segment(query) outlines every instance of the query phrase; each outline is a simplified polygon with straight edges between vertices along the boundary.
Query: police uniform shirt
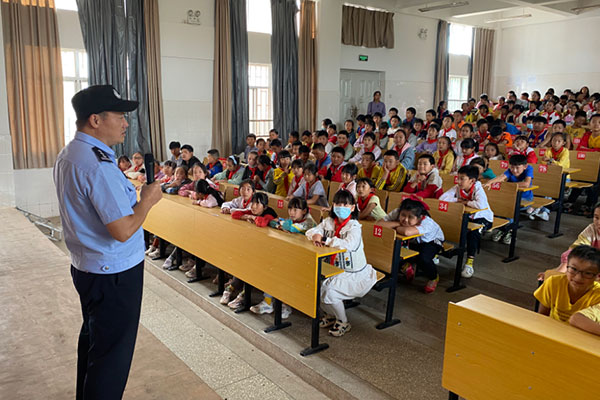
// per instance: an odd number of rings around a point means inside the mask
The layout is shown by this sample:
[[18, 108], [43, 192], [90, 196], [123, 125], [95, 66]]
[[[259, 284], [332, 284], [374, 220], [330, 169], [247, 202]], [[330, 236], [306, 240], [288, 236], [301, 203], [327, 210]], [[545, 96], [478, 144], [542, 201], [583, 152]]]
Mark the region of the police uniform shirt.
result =
[[144, 259], [143, 231], [141, 227], [124, 243], [113, 238], [106, 227], [107, 224], [134, 213], [133, 208], [137, 202], [136, 190], [117, 166], [115, 154], [111, 148], [96, 138], [78, 131], [73, 140], [59, 153], [54, 169], [54, 180], [59, 201], [62, 224], [66, 244], [71, 254], [72, 265], [78, 270], [99, 274], [111, 274], [121, 272], [136, 266]]

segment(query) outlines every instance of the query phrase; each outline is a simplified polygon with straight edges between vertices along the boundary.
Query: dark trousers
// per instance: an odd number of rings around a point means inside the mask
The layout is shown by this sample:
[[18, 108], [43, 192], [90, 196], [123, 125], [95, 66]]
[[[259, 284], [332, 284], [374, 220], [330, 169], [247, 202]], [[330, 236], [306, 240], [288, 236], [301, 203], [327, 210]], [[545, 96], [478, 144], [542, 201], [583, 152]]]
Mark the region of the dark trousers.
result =
[[586, 196], [586, 200], [585, 205], [591, 208], [594, 204], [594, 201], [597, 197], [597, 193], [595, 193], [592, 186], [592, 188], [572, 188], [571, 193], [568, 198], [566, 202], [574, 204], [577, 200], [581, 194], [585, 192]]
[[83, 317], [83, 323], [79, 337], [78, 350], [76, 400], [100, 399], [105, 400], [121, 399], [126, 385], [133, 355], [139, 322], [142, 296], [144, 261], [124, 272], [104, 275], [82, 272], [71, 266], [71, 272], [74, 285], [80, 297]]
[[415, 259], [417, 270], [424, 274], [429, 280], [433, 280], [437, 278], [438, 274], [436, 266], [432, 259], [442, 250], [441, 246], [432, 242], [419, 243], [415, 242], [411, 242], [408, 246], [412, 249], [419, 252]]
[[474, 257], [477, 252], [478, 252], [480, 245], [482, 234], [482, 232], [486, 231], [490, 229], [492, 225], [492, 223], [483, 218], [479, 218], [469, 221], [474, 223], [483, 225], [483, 228], [480, 230], [469, 230], [467, 234], [467, 257]]

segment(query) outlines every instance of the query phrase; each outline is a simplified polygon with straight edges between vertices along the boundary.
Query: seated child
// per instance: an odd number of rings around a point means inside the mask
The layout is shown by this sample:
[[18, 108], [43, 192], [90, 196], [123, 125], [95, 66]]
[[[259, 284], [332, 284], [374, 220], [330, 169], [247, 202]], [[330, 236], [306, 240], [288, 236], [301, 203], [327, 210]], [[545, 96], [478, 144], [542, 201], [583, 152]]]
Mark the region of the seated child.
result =
[[275, 193], [276, 195], [284, 197], [288, 195], [291, 180], [293, 179], [293, 175], [291, 172], [290, 164], [291, 162], [291, 154], [286, 150], [284, 150], [279, 153], [278, 159], [279, 161], [279, 166], [274, 170], [273, 177], [273, 182], [275, 186]]
[[182, 185], [178, 191], [179, 196], [188, 197], [197, 200], [196, 196], [195, 187], [196, 183], [200, 180], [206, 180], [213, 188], [217, 187], [208, 178], [208, 171], [203, 164], [195, 164], [192, 168], [192, 180], [188, 184]]
[[497, 177], [488, 165], [488, 160], [485, 158], [479, 157], [471, 161], [473, 162], [469, 165], [475, 166], [477, 167], [479, 171], [479, 175], [480, 179], [484, 179], [488, 180]]
[[310, 149], [309, 147], [305, 145], [301, 145], [298, 150], [298, 157], [297, 159], [301, 161], [304, 165], [308, 161], [311, 155]]
[[331, 159], [330, 155], [326, 153], [325, 148], [321, 143], [315, 143], [313, 146], [312, 152], [314, 156], [315, 160], [315, 164], [319, 172], [323, 171], [323, 176], [326, 172], [327, 167], [331, 164]]
[[438, 137], [439, 127], [436, 123], [431, 123], [427, 131], [427, 135], [426, 139], [420, 142], [416, 147], [415, 152], [424, 152], [432, 154], [437, 150]]
[[341, 147], [345, 152], [344, 157], [344, 161], [348, 161], [353, 157], [354, 153], [354, 149], [349, 140], [349, 135], [347, 131], [345, 130], [341, 130], [337, 135], [337, 146]]
[[476, 151], [477, 145], [474, 139], [470, 138], [462, 140], [460, 144], [461, 150], [461, 155], [457, 157], [454, 168], [454, 172], [458, 171], [462, 167], [470, 164], [474, 159], [479, 158], [479, 156]]
[[[393, 228], [401, 235], [408, 236], [420, 234], [421, 235], [409, 243], [409, 247], [419, 252], [415, 259], [417, 270], [425, 274], [428, 279], [428, 281], [424, 288], [425, 293], [433, 293], [435, 290], [439, 281], [439, 277], [436, 265], [433, 261], [435, 257], [443, 248], [444, 236], [443, 232], [440, 227], [429, 215], [427, 211], [430, 208], [424, 203], [415, 197], [409, 199], [405, 199], [398, 208], [386, 215], [383, 221], [378, 222], [381, 226]], [[405, 264], [404, 273], [408, 282], [412, 281], [415, 275], [415, 269], [412, 264]]]
[[125, 175], [130, 179], [137, 179], [141, 175], [145, 174], [144, 163], [144, 156], [139, 152], [137, 152], [132, 155], [133, 165], [129, 169], [125, 171]]
[[491, 160], [504, 160], [504, 157], [500, 151], [500, 150], [497, 144], [490, 142], [485, 145], [484, 150], [484, 156], [488, 161]]
[[223, 170], [223, 166], [219, 159], [220, 155], [218, 149], [210, 149], [207, 153], [207, 168], [209, 171], [209, 178], [211, 178], [215, 175], [219, 173]]
[[433, 154], [435, 164], [440, 173], [450, 174], [454, 166], [456, 155], [452, 148], [452, 143], [449, 137], [441, 137], [438, 139], [438, 143], [437, 150]]
[[569, 323], [573, 326], [588, 332], [596, 335], [600, 335], [600, 306], [597, 304], [577, 312], [572, 315], [569, 320]]
[[[235, 219], [247, 221], [259, 227], [266, 227], [273, 220], [277, 218], [277, 214], [272, 208], [268, 206], [268, 197], [266, 193], [258, 192], [252, 196], [251, 204], [249, 209], [235, 211], [231, 213], [232, 218]], [[226, 305], [232, 309], [240, 308], [244, 302], [243, 281], [235, 277], [226, 286], [219, 303]], [[232, 300], [233, 294], [239, 291], [239, 294]]]
[[[439, 198], [443, 191], [443, 182], [436, 167], [434, 157], [429, 154], [423, 154], [418, 158], [417, 165], [417, 173], [412, 176], [403, 191], [407, 193], [412, 193], [416, 196], [422, 198]], [[449, 140], [449, 137], [443, 137], [438, 140]]]
[[475, 134], [473, 130], [473, 126], [469, 123], [465, 123], [460, 129], [460, 135], [461, 139], [457, 140], [454, 145], [454, 149], [455, 151], [457, 156], [462, 155], [462, 151], [460, 145], [462, 141], [468, 138], [470, 138], [474, 139]]
[[381, 167], [375, 162], [375, 158], [374, 154], [370, 152], [365, 152], [362, 156], [360, 164], [361, 166], [358, 173], [358, 178], [368, 178], [374, 180], [379, 174]]
[[356, 198], [359, 214], [358, 220], [365, 220], [376, 221], [382, 219], [387, 215], [381, 206], [379, 197], [375, 193], [375, 187], [370, 178], [359, 178], [356, 182], [357, 196]]
[[564, 169], [570, 167], [570, 163], [569, 152], [565, 146], [566, 142], [566, 137], [564, 133], [556, 133], [552, 135], [551, 143], [551, 147], [547, 149], [542, 158], [542, 164], [554, 164], [560, 166]]
[[526, 157], [527, 163], [534, 164], [538, 163], [538, 159], [534, 149], [531, 147], [529, 147], [528, 140], [526, 136], [520, 135], [522, 136], [517, 136], [514, 140], [513, 146], [509, 153], [509, 159], [515, 154], [520, 154]]
[[221, 193], [210, 185], [206, 180], [200, 180], [195, 183], [196, 200], [193, 200], [193, 204], [199, 205], [203, 207], [211, 208], [223, 205], [223, 198]]
[[279, 153], [282, 151], [283, 147], [281, 141], [278, 139], [272, 139], [269, 145], [269, 149], [268, 154], [274, 166], [279, 164]]
[[334, 144], [328, 140], [329, 138], [327, 133], [325, 130], [321, 130], [316, 132], [315, 143], [313, 146], [313, 151], [314, 149], [316, 144], [321, 144], [323, 147], [325, 153], [328, 154], [330, 153], [334, 146]]
[[389, 125], [387, 122], [381, 122], [379, 125], [378, 131], [376, 137], [376, 141], [378, 146], [382, 149], [387, 149], [389, 139], [388, 135]]
[[221, 205], [221, 212], [225, 214], [229, 214], [236, 211], [245, 211], [250, 209], [250, 205], [252, 197], [255, 192], [255, 187], [253, 182], [249, 179], [241, 182], [239, 188], [239, 196], [228, 202], [223, 202]]
[[316, 165], [310, 162], [304, 165], [303, 175], [303, 179], [300, 183], [298, 188], [292, 195], [288, 195], [287, 199], [290, 200], [294, 197], [304, 198], [307, 202], [308, 205], [317, 205], [323, 207], [328, 207], [327, 195], [321, 182], [318, 178]]
[[124, 156], [120, 156], [117, 161], [118, 162], [118, 166], [121, 171], [124, 172], [130, 169], [132, 165], [131, 162], [128, 157], [123, 155]]
[[403, 128], [396, 131], [393, 140], [394, 145], [390, 146], [390, 150], [395, 150], [399, 155], [399, 160], [402, 165], [408, 170], [413, 169], [415, 161], [415, 149], [406, 139], [406, 134]]
[[542, 142], [543, 142], [547, 133], [546, 127], [547, 121], [546, 117], [541, 116], [537, 116], [533, 118], [533, 128], [531, 132], [528, 137], [528, 141], [531, 147], [535, 148]]
[[237, 185], [243, 180], [243, 176], [245, 172], [245, 168], [241, 166], [240, 161], [238, 156], [234, 155], [230, 155], [227, 159], [226, 163], [227, 167], [224, 171], [214, 174], [212, 178], [215, 181], [225, 181], [230, 184]]
[[445, 115], [442, 121], [442, 129], [440, 129], [438, 136], [438, 138], [444, 137], [448, 137], [453, 143], [456, 140], [457, 136], [456, 130], [452, 128], [454, 120], [454, 119], [452, 115]]
[[346, 164], [344, 161], [344, 156], [345, 152], [343, 148], [338, 146], [333, 148], [330, 154], [331, 160], [331, 164], [324, 170], [320, 170], [319, 173], [324, 179], [334, 182], [341, 182], [342, 169]]
[[540, 305], [538, 312], [559, 321], [566, 322], [574, 313], [600, 303], [600, 283], [596, 281], [600, 276], [600, 250], [586, 245], [581, 245], [574, 248], [569, 255], [565, 274], [550, 276], [534, 293], [535, 298], [539, 301]]
[[354, 196], [355, 200], [357, 196], [356, 185], [355, 179], [357, 175], [358, 169], [355, 163], [345, 164], [342, 170], [340, 190], [345, 190], [350, 192]]
[[177, 194], [179, 190], [182, 186], [187, 184], [192, 181], [187, 177], [188, 173], [187, 168], [183, 165], [176, 168], [174, 175], [175, 179], [169, 183], [163, 183], [161, 186], [162, 191], [169, 194]]
[[255, 186], [257, 190], [264, 190], [270, 193], [274, 193], [275, 186], [273, 181], [274, 173], [272, 166], [272, 162], [268, 155], [262, 155], [258, 157], [258, 168], [259, 172], [254, 176], [254, 180]]
[[301, 159], [297, 159], [291, 162], [291, 166], [292, 174], [292, 179], [290, 183], [290, 187], [288, 192], [286, 196], [292, 195], [298, 188], [303, 178], [303, 173], [304, 163]]
[[256, 175], [258, 171], [258, 159], [259, 155], [257, 151], [251, 151], [248, 155], [247, 160], [247, 164], [245, 168], [243, 173], [242, 180], [250, 179], [253, 180]]
[[376, 138], [374, 132], [367, 132], [363, 137], [363, 145], [358, 151], [348, 162], [357, 163], [362, 159], [363, 153], [370, 152], [374, 154], [375, 160], [379, 159], [381, 156], [381, 150], [376, 144]]
[[479, 171], [477, 167], [473, 165], [469, 165], [460, 168], [458, 172], [458, 183], [442, 195], [439, 199], [444, 201], [461, 203], [468, 207], [483, 210], [470, 215], [470, 221], [476, 224], [484, 225], [481, 229], [471, 230], [467, 233], [467, 259], [466, 263], [463, 267], [461, 275], [466, 278], [472, 277], [474, 272], [473, 262], [480, 245], [482, 234], [491, 228], [494, 216], [487, 199], [487, 196], [481, 184], [478, 180], [479, 175]]
[[363, 246], [361, 224], [356, 220], [358, 212], [354, 198], [348, 191], [341, 190], [336, 193], [333, 200], [333, 206], [330, 217], [326, 218], [317, 226], [306, 232], [306, 237], [319, 247], [326, 246], [343, 249], [347, 251], [331, 257], [331, 264], [345, 271], [324, 280], [321, 287], [321, 302], [323, 313], [319, 325], [323, 328], [330, 328], [329, 334], [339, 337], [350, 331], [351, 326], [347, 319], [343, 301], [365, 296], [377, 281], [377, 273], [367, 262]]
[[389, 150], [385, 153], [383, 164], [378, 176], [377, 176], [375, 185], [377, 189], [400, 192], [406, 180], [407, 172], [403, 165], [399, 163], [399, 157], [397, 152], [393, 150]]
[[160, 181], [161, 185], [167, 183], [171, 183], [175, 178], [174, 174], [176, 167], [176, 163], [172, 161], [168, 160], [163, 163], [163, 170], [164, 176]]
[[258, 156], [263, 155], [267, 155], [266, 146], [266, 141], [262, 138], [260, 138], [256, 141], [256, 145]]
[[498, 124], [491, 127], [490, 132], [484, 143], [489, 143], [498, 145], [503, 143], [507, 147], [512, 147], [513, 143], [512, 137], [508, 132], [504, 132], [501, 125]]
[[600, 113], [596, 113], [591, 116], [589, 123], [590, 131], [584, 134], [577, 148], [578, 151], [600, 151]]
[[255, 146], [256, 142], [256, 135], [252, 133], [249, 133], [246, 138], [246, 142], [247, 146], [245, 147], [244, 154], [244, 159], [247, 163], [249, 154], [253, 151], [257, 151], [257, 147]]

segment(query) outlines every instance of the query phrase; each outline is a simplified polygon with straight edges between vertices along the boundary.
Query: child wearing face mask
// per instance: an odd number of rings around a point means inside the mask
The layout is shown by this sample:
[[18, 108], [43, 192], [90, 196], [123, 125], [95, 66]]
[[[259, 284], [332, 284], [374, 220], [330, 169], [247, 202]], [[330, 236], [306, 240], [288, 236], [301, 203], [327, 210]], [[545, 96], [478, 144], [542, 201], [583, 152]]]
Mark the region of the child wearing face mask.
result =
[[334, 195], [332, 214], [317, 226], [307, 231], [306, 235], [317, 247], [327, 246], [345, 249], [346, 251], [331, 257], [330, 263], [345, 271], [342, 273], [324, 280], [321, 289], [321, 302], [323, 313], [319, 324], [321, 328], [329, 328], [329, 334], [339, 337], [350, 331], [351, 327], [346, 315], [343, 301], [361, 297], [368, 293], [377, 281], [376, 271], [367, 262], [363, 245], [361, 224], [357, 221], [358, 211], [355, 200], [351, 193], [341, 189]]

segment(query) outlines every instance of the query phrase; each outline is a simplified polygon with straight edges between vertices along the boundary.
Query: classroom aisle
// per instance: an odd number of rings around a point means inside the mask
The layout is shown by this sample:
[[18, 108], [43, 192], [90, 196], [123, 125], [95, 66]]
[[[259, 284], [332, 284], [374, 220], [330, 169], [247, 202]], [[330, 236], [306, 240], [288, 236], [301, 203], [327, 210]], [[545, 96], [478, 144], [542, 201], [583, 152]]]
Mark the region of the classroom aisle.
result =
[[[254, 399], [321, 399], [325, 397], [296, 376], [155, 278], [146, 272], [141, 322], [131, 372], [124, 399]], [[0, 210], [0, 292], [3, 304], [0, 322], [0, 399], [30, 399], [34, 398], [57, 399], [74, 398], [75, 384], [76, 342], [81, 320], [78, 298], [69, 275], [69, 258], [17, 210], [5, 208]], [[58, 244], [64, 250], [64, 243]]]

